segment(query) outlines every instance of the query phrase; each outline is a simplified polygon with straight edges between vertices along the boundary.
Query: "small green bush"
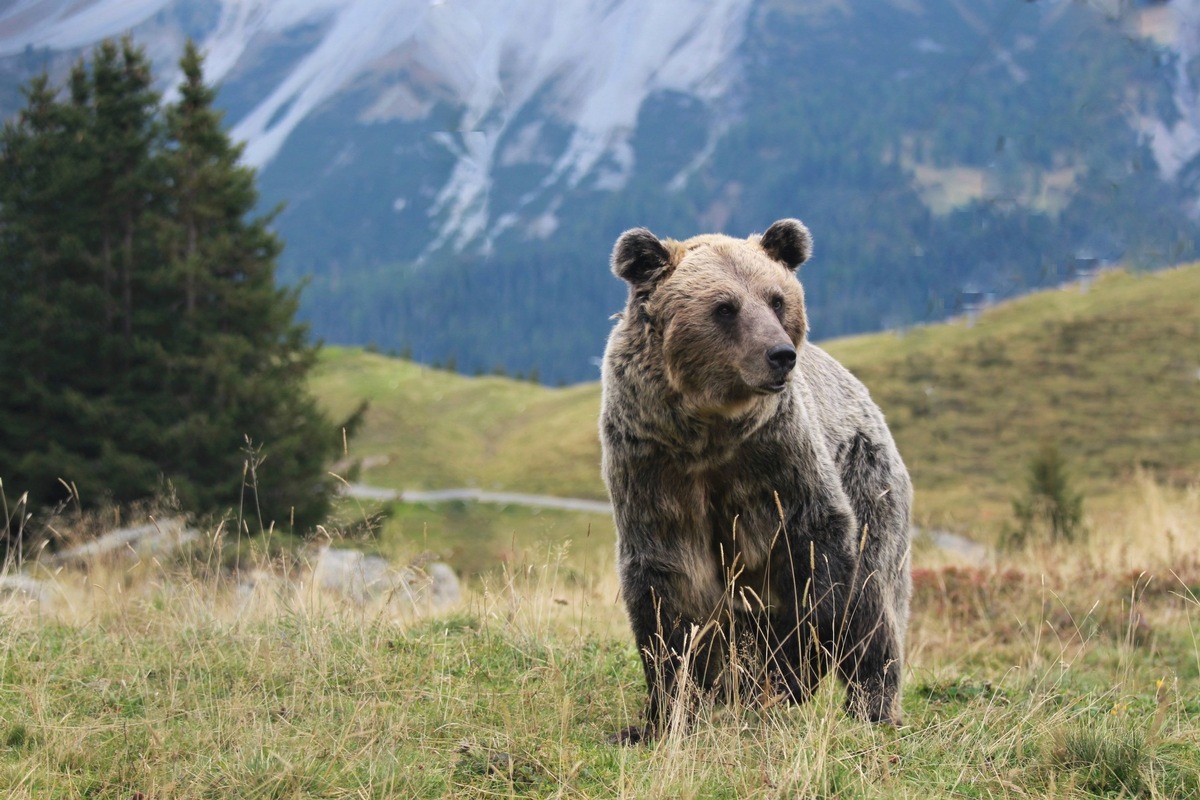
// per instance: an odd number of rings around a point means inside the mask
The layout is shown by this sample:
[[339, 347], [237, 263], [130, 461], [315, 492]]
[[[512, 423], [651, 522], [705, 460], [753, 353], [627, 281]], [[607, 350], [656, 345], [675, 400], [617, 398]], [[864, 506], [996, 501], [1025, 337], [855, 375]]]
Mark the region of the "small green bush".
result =
[[1037, 539], [1047, 539], [1051, 542], [1073, 542], [1083, 538], [1085, 531], [1083, 525], [1083, 495], [1075, 490], [1064, 459], [1056, 445], [1049, 443], [1043, 445], [1029, 463], [1025, 493], [1020, 497], [1013, 500], [1013, 510], [1017, 525], [1005, 532], [1003, 544], [1012, 549], [1021, 547]]

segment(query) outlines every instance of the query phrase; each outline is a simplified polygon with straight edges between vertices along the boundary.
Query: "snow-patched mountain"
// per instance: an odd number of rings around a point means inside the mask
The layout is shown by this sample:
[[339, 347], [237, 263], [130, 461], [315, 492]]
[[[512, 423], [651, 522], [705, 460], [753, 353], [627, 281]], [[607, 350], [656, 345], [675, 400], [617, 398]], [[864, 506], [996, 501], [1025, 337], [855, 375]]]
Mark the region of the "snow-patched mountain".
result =
[[[553, 165], [526, 202], [543, 189], [575, 186], [607, 156], [614, 168], [604, 179], [616, 189], [632, 167], [628, 144], [642, 102], [653, 92], [673, 90], [716, 102], [729, 88], [751, 0], [504, 0], [213, 0], [212, 16], [191, 32], [183, 24], [195, 15], [195, 3], [166, 0], [19, 0], [0, 14], [0, 55], [13, 55], [31, 47], [70, 52], [130, 31], [146, 39], [158, 61], [177, 54], [184, 35], [197, 32], [207, 54], [206, 71], [213, 82], [260, 82], [259, 71], [274, 72], [233, 122], [232, 136], [247, 143], [245, 161], [260, 168], [272, 160], [298, 126], [336, 96], [368, 86], [371, 93], [354, 115], [360, 124], [425, 118], [439, 102], [456, 107], [453, 128], [437, 139], [455, 162], [429, 209], [440, 222], [431, 248], [448, 241], [459, 247], [514, 220], [488, 204], [492, 173], [498, 164], [549, 158]], [[571, 132], [558, 148], [546, 146], [544, 114]], [[506, 150], [498, 146], [506, 137], [513, 141]], [[537, 102], [537, 113], [522, 116]]]
[[148, 51], [168, 96], [185, 39], [200, 41], [233, 137], [246, 142], [245, 160], [259, 169], [264, 208], [287, 203], [274, 223], [287, 242], [281, 270], [286, 279], [312, 276], [301, 309], [327, 341], [376, 344], [471, 370], [536, 371], [548, 381], [592, 377], [610, 313], [621, 303], [622, 288], [605, 270], [606, 252], [620, 230], [640, 224], [674, 237], [714, 228], [744, 235], [784, 216], [802, 216], [815, 231], [817, 255], [803, 273], [818, 335], [914, 323], [957, 311], [966, 296], [1000, 296], [1073, 276], [1078, 266], [1119, 259], [1153, 267], [1197, 253], [1200, 200], [1200, 0], [374, 0], [0, 0], [0, 114], [11, 115], [21, 102], [13, 87], [43, 68], [61, 79], [69, 63], [103, 38], [130, 34]]

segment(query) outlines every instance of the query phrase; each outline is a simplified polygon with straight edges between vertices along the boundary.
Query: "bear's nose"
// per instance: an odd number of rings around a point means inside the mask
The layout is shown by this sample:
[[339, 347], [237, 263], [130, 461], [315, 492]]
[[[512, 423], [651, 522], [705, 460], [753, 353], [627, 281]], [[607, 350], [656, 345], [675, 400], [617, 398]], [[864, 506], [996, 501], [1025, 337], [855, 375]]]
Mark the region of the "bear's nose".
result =
[[767, 352], [767, 359], [772, 369], [784, 372], [788, 372], [795, 366], [797, 354], [795, 348], [789, 344], [781, 344], [771, 347]]

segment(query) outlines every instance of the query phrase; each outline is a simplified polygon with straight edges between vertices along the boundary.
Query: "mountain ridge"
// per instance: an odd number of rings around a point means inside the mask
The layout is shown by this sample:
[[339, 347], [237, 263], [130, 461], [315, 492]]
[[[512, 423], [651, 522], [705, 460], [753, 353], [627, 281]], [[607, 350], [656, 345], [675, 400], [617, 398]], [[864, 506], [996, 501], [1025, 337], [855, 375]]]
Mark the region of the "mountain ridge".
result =
[[[574, 130], [543, 184], [578, 184], [606, 154], [623, 167], [623, 141], [645, 96], [657, 90], [683, 91], [700, 98], [715, 99], [727, 89], [728, 79], [716, 68], [737, 44], [750, 0], [671, 0], [650, 4], [623, 1], [583, 0], [567, 6], [552, 0], [519, 0], [499, 6], [479, 0], [431, 2], [427, 0], [302, 0], [281, 4], [263, 0], [222, 0], [216, 20], [202, 37], [212, 81], [235, 80], [270, 49], [269, 41], [302, 34], [310, 46], [295, 46], [292, 67], [233, 123], [231, 136], [247, 143], [243, 161], [260, 169], [272, 161], [297, 126], [325, 103], [361, 83], [388, 76], [384, 89], [358, 116], [359, 123], [424, 119], [442, 95], [461, 105], [459, 116], [436, 140], [454, 156], [455, 167], [431, 204], [430, 215], [446, 217], [424, 252], [432, 252], [447, 244], [456, 249], [507, 227], [506, 216], [487, 209], [488, 178], [501, 157], [496, 145], [533, 97], [546, 92], [555, 116], [564, 117]], [[75, 50], [129, 30], [146, 30], [158, 51], [175, 44], [157, 41], [170, 33], [153, 30], [155, 16], [187, 4], [162, 0], [100, 0], [81, 6], [51, 5], [20, 29], [0, 36], [0, 55], [12, 55], [26, 47]], [[0, 20], [12, 28], [35, 11], [19, 5]], [[537, 123], [523, 127], [517, 136], [538, 137]], [[588, 34], [601, 39], [584, 50], [577, 46]]]
[[[535, 372], [550, 382], [593, 378], [608, 315], [620, 306], [622, 289], [605, 270], [606, 255], [618, 233], [637, 224], [678, 239], [709, 229], [743, 236], [785, 216], [803, 217], [815, 233], [817, 257], [803, 275], [823, 335], [907, 325], [953, 313], [968, 295], [1007, 296], [1056, 282], [1104, 262], [1156, 268], [1196, 253], [1200, 189], [1200, 89], [1190, 77], [1200, 63], [1200, 0], [1093, 7], [1064, 0], [1018, 3], [1001, 0], [895, 0], [885, 3], [766, 0], [634, 4], [631, 0], [525, 1], [499, 9], [477, 0], [379, 2], [375, 0], [225, 0], [218, 5], [190, 0], [12, 3], [0, 13], [0, 72], [11, 78], [61, 67], [98, 36], [133, 31], [163, 71], [188, 34], [202, 42], [234, 135], [247, 141], [246, 160], [259, 166], [263, 209], [286, 203], [274, 224], [289, 244], [280, 264], [285, 281], [310, 280], [301, 311], [327, 342], [374, 345], [470, 370]], [[14, 90], [0, 79], [0, 111], [15, 111]]]

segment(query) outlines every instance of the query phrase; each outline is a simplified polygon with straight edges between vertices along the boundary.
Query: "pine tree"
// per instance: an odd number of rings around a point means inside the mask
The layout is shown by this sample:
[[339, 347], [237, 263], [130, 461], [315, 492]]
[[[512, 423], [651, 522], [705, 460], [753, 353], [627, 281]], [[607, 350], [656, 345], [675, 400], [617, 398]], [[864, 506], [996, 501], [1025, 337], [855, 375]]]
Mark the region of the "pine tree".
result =
[[237, 164], [242, 148], [232, 143], [221, 127], [221, 115], [214, 107], [215, 92], [203, 82], [202, 60], [194, 43], [188, 42], [180, 64], [183, 74], [178, 99], [166, 111], [168, 145], [164, 152], [170, 214], [163, 238], [170, 271], [173, 346], [172, 387], [183, 411], [169, 430], [170, 449], [181, 465], [206, 465], [185, 489], [201, 502], [237, 494], [242, 477], [240, 465], [264, 463], [247, 474], [255, 483], [256, 499], [272, 519], [293, 508], [297, 526], [312, 525], [325, 513], [330, 488], [321, 469], [333, 454], [336, 438], [311, 398], [300, 388], [316, 357], [305, 327], [294, 323], [299, 293], [275, 285], [276, 258], [283, 245], [268, 229], [269, 218], [246, 221], [257, 201], [253, 170]]
[[162, 211], [161, 175], [157, 163], [163, 140], [158, 96], [153, 90], [151, 68], [144, 54], [127, 38], [120, 42], [103, 41], [93, 53], [88, 85], [81, 64], [71, 82], [74, 105], [83, 97], [87, 120], [75, 165], [88, 184], [80, 196], [90, 223], [80, 228], [87, 232], [87, 251], [92, 262], [86, 278], [77, 283], [93, 292], [99, 279], [102, 299], [87, 330], [96, 331], [90, 347], [79, 346], [81, 354], [95, 350], [95, 366], [80, 365], [80, 371], [91, 378], [83, 388], [95, 417], [90, 429], [102, 432], [100, 463], [104, 470], [89, 481], [119, 502], [141, 496], [157, 484], [163, 468], [155, 446], [158, 429], [172, 411], [160, 378], [166, 359], [156, 322], [165, 316], [154, 293], [162, 261], [152, 237]]
[[35, 498], [57, 498], [65, 494], [58, 478], [67, 474], [86, 483], [92, 474], [90, 455], [103, 449], [93, 399], [101, 389], [94, 352], [98, 332], [92, 322], [105, 301], [89, 271], [92, 265], [85, 233], [93, 226], [87, 210], [83, 155], [88, 136], [86, 101], [61, 103], [45, 77], [34, 81], [26, 92], [27, 106], [16, 121], [6, 126], [0, 156], [4, 177], [0, 198], [0, 269], [8, 303], [0, 344], [0, 383], [5, 389], [0, 416], [0, 464], [8, 485], [28, 489]]
[[[294, 523], [299, 530], [316, 523], [326, 510], [332, 486], [322, 470], [337, 444], [336, 428], [325, 419], [303, 386], [316, 355], [305, 328], [294, 321], [298, 292], [275, 286], [275, 261], [283, 245], [269, 229], [270, 218], [250, 219], [257, 199], [254, 171], [237, 164], [241, 150], [225, 134], [195, 46], [189, 43], [181, 63], [184, 76], [177, 101], [161, 112], [145, 55], [129, 41], [104, 43], [72, 70], [62, 98], [44, 75], [26, 89], [27, 107], [0, 134], [0, 370], [0, 476], [8, 493], [25, 492], [44, 507], [62, 499], [72, 483], [85, 503], [132, 501], [154, 495], [168, 479], [188, 510], [215, 511], [246, 506], [265, 522]], [[248, 475], [254, 491], [249, 497], [242, 482]]]

